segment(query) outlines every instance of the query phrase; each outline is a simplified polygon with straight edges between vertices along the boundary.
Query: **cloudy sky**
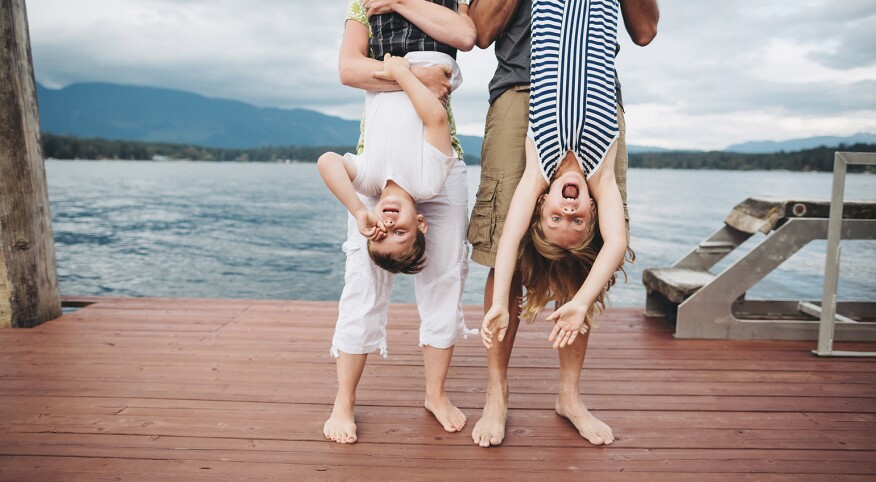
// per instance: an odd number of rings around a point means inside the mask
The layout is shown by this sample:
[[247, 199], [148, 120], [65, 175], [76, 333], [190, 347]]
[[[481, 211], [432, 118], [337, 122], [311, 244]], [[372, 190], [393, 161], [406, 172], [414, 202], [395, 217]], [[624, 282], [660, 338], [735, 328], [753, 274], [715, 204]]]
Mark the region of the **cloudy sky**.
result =
[[[876, 131], [876, 2], [869, 0], [662, 0], [659, 34], [653, 43], [643, 49], [632, 44], [621, 27], [621, 51], [618, 62], [626, 105], [629, 143], [676, 148], [722, 149], [728, 145], [751, 140], [779, 140], [820, 135], [845, 135]], [[28, 0], [27, 6], [36, 78], [47, 87], [59, 88], [71, 83], [96, 81], [183, 89], [211, 97], [235, 99], [261, 106], [288, 108], [303, 107], [355, 120], [361, 113], [363, 93], [341, 86], [337, 79], [337, 53], [343, 29], [346, 0]], [[493, 50], [474, 50], [459, 57], [465, 83], [454, 95], [454, 107], [461, 133], [482, 136], [487, 103], [487, 85], [495, 66]]]

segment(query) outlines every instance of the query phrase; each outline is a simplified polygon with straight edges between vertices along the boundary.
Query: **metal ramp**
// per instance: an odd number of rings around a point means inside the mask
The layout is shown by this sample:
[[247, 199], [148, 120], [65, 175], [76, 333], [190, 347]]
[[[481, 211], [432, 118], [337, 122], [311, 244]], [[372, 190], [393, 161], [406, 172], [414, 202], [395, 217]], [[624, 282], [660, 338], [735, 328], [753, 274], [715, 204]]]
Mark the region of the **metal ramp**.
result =
[[[677, 338], [817, 340], [819, 336], [820, 302], [793, 300], [746, 300], [744, 293], [812, 240], [827, 239], [831, 202], [827, 200], [749, 198], [733, 208], [725, 220], [725, 224], [669, 268], [647, 268], [642, 275], [647, 292], [645, 316], [675, 318]], [[835, 340], [876, 341], [876, 301], [837, 302], [835, 311]], [[876, 240], [876, 201], [843, 202], [840, 237], [847, 240]], [[708, 270], [758, 231], [768, 235], [750, 251], [717, 275]]]

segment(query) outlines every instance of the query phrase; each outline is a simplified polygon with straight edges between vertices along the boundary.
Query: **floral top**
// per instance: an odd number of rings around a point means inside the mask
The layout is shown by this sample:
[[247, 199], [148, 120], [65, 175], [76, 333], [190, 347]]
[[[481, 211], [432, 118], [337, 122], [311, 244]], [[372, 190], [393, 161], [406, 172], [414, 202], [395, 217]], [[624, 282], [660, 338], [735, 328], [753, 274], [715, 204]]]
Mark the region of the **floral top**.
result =
[[[364, 25], [368, 28], [369, 38], [373, 35], [370, 23], [365, 11], [364, 0], [351, 0], [348, 5], [346, 20], [354, 20]], [[447, 100], [446, 107], [448, 116], [451, 135], [451, 141], [453, 149], [457, 152], [459, 158], [463, 159], [463, 150], [456, 133], [455, 119], [452, 112], [450, 99]], [[364, 125], [365, 119], [364, 114], [360, 123], [360, 136], [356, 148], [356, 152], [361, 155], [364, 150]], [[467, 5], [468, 0], [458, 0], [458, 4]], [[372, 52], [370, 57], [375, 57]]]

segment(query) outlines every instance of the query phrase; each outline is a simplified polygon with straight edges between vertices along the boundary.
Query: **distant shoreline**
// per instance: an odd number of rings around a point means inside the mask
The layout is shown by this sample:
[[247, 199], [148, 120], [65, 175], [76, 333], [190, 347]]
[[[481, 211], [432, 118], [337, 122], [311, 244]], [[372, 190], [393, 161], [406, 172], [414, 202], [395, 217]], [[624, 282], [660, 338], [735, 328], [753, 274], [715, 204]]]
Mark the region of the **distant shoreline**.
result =
[[[217, 162], [307, 163], [314, 162], [325, 152], [354, 152], [355, 146], [276, 146], [245, 149], [208, 147], [186, 144], [159, 143], [121, 140], [89, 139], [43, 133], [43, 155], [47, 159], [66, 160], [99, 160], [177, 162], [183, 161], [196, 162], [212, 161]], [[821, 147], [797, 151], [762, 154], [741, 153], [720, 151], [670, 151], [629, 153], [629, 168], [717, 170], [782, 170], [794, 172], [820, 171], [829, 173], [833, 168], [834, 153], [839, 150], [857, 152], [876, 152], [876, 144], [855, 144], [836, 147]], [[469, 165], [480, 165], [480, 157], [465, 153], [465, 162]], [[851, 168], [850, 172], [876, 172], [872, 166]]]

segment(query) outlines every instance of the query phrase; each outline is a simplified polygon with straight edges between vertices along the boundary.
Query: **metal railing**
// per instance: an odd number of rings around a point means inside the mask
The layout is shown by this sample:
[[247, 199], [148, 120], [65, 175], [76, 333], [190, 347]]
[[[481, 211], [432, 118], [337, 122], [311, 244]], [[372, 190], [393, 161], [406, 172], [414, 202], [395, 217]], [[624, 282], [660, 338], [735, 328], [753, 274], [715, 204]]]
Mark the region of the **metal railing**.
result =
[[835, 156], [831, 202], [828, 229], [828, 237], [822, 302], [820, 312], [820, 320], [818, 344], [817, 350], [812, 351], [819, 356], [854, 356], [863, 357], [876, 356], [876, 352], [852, 351], [833, 351], [834, 334], [836, 319], [837, 294], [841, 251], [840, 246], [842, 215], [844, 200], [845, 180], [848, 165], [876, 165], [876, 153], [835, 152]]

